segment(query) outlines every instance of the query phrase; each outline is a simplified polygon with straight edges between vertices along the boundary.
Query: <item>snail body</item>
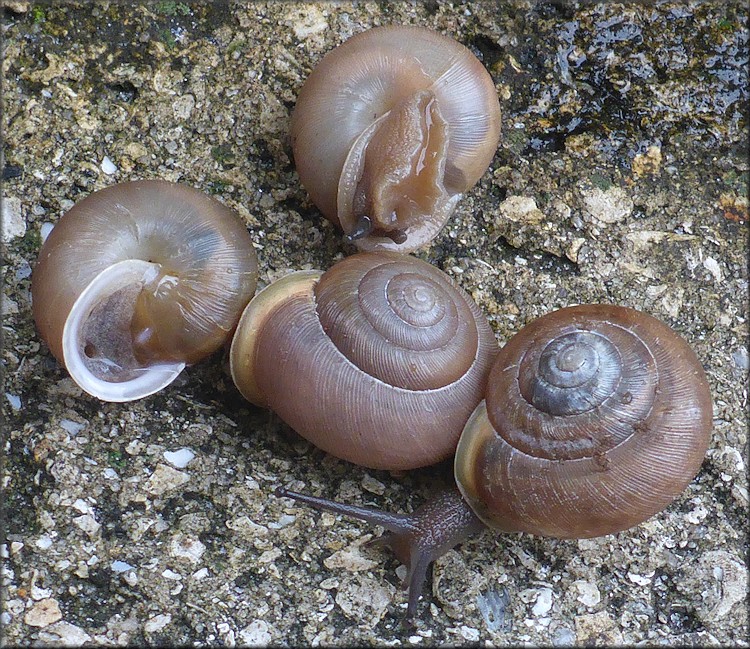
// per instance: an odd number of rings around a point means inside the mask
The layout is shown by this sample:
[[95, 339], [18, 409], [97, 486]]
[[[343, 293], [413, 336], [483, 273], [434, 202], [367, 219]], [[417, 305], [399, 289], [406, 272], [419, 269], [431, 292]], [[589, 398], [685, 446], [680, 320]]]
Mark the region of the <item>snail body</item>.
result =
[[584, 538], [612, 534], [638, 524], [668, 506], [696, 475], [708, 446], [712, 427], [712, 400], [703, 368], [689, 345], [663, 322], [636, 310], [612, 305], [582, 305], [558, 310], [536, 320], [519, 331], [497, 355], [489, 374], [486, 395], [466, 423], [457, 447], [454, 465], [457, 489], [442, 494], [409, 516], [345, 505], [280, 489], [277, 493], [326, 510], [357, 517], [386, 527], [386, 539], [410, 568], [404, 586], [409, 588], [408, 616], [413, 617], [427, 566], [433, 559], [485, 525], [506, 532], [522, 532], [560, 538]]
[[423, 27], [392, 26], [374, 28], [356, 35], [327, 54], [308, 77], [298, 97], [291, 123], [292, 147], [299, 177], [319, 210], [363, 250], [380, 249], [407, 252], [425, 245], [439, 232], [462, 195], [477, 182], [490, 164], [500, 137], [500, 108], [494, 84], [486, 69], [467, 48], [450, 38]]
[[310, 271], [290, 274], [260, 292], [245, 309], [233, 341], [230, 356], [232, 376], [239, 390], [252, 402], [271, 408], [291, 427], [319, 447], [335, 456], [376, 469], [405, 469], [428, 465], [451, 456], [466, 420], [482, 396], [489, 367], [497, 348], [493, 332], [477, 306], [448, 276], [426, 262], [399, 253], [359, 253], [341, 261], [325, 273]]
[[236, 212], [192, 187], [159, 180], [124, 182], [92, 193], [64, 214], [41, 248], [32, 279], [33, 313], [40, 335], [82, 389], [106, 401], [128, 401], [152, 394], [172, 382], [185, 366], [197, 361], [219, 348], [233, 330], [241, 312], [254, 293], [257, 280], [257, 259], [250, 236]]

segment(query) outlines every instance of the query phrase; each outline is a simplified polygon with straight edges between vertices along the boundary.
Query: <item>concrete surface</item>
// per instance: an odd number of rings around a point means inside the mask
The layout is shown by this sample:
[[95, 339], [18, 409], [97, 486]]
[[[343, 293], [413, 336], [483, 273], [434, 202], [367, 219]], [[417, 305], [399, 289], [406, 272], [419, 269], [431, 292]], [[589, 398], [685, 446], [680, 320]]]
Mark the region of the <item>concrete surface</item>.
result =
[[[748, 16], [743, 2], [687, 2], [580, 4], [515, 2], [187, 3], [164, 0], [143, 5], [112, 2], [4, 2], [3, 117], [5, 148], [3, 235], [6, 269], [3, 295], [4, 453], [3, 635], [6, 644], [302, 644], [513, 645], [632, 644], [747, 646], [747, 191]], [[446, 466], [397, 475], [354, 467], [315, 450], [268, 413], [247, 405], [231, 385], [224, 353], [193, 366], [161, 394], [127, 405], [101, 403], [78, 390], [35, 332], [30, 310], [30, 276], [43, 235], [78, 199], [118, 181], [155, 177], [189, 183], [238, 210], [255, 239], [264, 284], [294, 268], [326, 268], [352, 250], [310, 202], [294, 171], [288, 134], [290, 112], [306, 75], [325, 52], [363, 28], [390, 23], [421, 24], [454, 36], [478, 53], [496, 81], [503, 112], [503, 139], [489, 171], [463, 201], [440, 237], [419, 255], [454, 276], [487, 313], [501, 344], [531, 319], [560, 306], [600, 300], [640, 308], [667, 322], [691, 343], [706, 368], [716, 404], [714, 437], [699, 476], [670, 508], [630, 532], [579, 542], [484, 533], [438, 560], [420, 605], [416, 629], [402, 627], [405, 599], [398, 586], [403, 569], [386, 550], [362, 546], [380, 530], [294, 506], [271, 495], [278, 484], [402, 511], [412, 510], [449, 477]]]

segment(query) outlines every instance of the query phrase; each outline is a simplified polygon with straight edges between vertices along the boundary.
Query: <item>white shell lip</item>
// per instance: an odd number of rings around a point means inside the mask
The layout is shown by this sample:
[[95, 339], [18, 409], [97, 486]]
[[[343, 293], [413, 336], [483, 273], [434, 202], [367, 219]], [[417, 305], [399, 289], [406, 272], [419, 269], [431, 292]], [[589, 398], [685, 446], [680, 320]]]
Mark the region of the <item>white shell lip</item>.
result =
[[94, 278], [76, 300], [65, 322], [62, 339], [64, 365], [74, 381], [87, 393], [104, 401], [113, 402], [127, 402], [151, 395], [170, 384], [187, 365], [183, 362], [160, 362], [154, 365], [121, 367], [115, 361], [107, 359], [100, 362], [100, 366], [112, 368], [109, 378], [99, 375], [92, 370], [92, 363], [85, 353], [87, 343], [84, 339], [84, 328], [95, 307], [118, 292], [128, 288], [137, 289], [157, 277], [160, 265], [136, 259], [129, 259], [117, 263], [107, 268]]

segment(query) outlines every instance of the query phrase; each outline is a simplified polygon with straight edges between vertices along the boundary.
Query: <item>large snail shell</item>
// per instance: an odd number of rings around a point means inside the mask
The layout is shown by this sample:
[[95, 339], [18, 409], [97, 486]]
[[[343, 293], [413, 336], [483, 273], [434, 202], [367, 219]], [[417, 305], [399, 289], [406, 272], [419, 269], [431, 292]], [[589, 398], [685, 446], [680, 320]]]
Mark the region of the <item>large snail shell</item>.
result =
[[485, 524], [501, 529], [566, 538], [586, 538], [612, 533], [631, 527], [661, 510], [680, 494], [697, 473], [710, 440], [712, 405], [705, 374], [693, 351], [672, 329], [650, 316], [628, 308], [605, 305], [589, 305], [562, 309], [536, 320], [522, 330], [500, 351], [489, 376], [487, 397], [471, 417], [459, 443], [455, 464], [456, 481], [465, 498]]
[[370, 468], [405, 469], [427, 465], [451, 456], [463, 426], [482, 396], [489, 367], [497, 348], [492, 330], [478, 307], [448, 276], [424, 261], [393, 253], [360, 253], [341, 261], [324, 274], [313, 272], [292, 273], [260, 292], [244, 312], [231, 347], [231, 366], [234, 382], [245, 397], [259, 405], [268, 406], [300, 434], [333, 455]]
[[477, 182], [492, 160], [500, 136], [500, 108], [493, 80], [476, 57], [465, 47], [451, 38], [421, 27], [393, 26], [376, 28], [357, 34], [326, 55], [309, 76], [299, 95], [290, 126], [296, 166], [302, 182], [321, 211], [364, 250], [385, 249], [406, 252], [427, 244], [439, 231], [452, 212], [460, 196]]
[[219, 348], [234, 328], [242, 310], [254, 293], [257, 277], [257, 259], [250, 236], [235, 211], [193, 188], [164, 181], [151, 180], [122, 183], [93, 193], [64, 214], [42, 247], [32, 281], [33, 311], [40, 334], [77, 383], [89, 393], [106, 401], [127, 401], [151, 394], [171, 382], [183, 368]]

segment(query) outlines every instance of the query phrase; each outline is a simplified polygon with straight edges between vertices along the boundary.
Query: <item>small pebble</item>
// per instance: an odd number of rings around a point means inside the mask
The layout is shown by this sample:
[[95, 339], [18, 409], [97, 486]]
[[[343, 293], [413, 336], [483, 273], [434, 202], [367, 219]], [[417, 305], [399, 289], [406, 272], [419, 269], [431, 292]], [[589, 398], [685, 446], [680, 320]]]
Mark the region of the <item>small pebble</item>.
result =
[[6, 392], [6, 397], [11, 407], [15, 411], [19, 411], [21, 408], [21, 398], [16, 395], [11, 394]]
[[147, 621], [144, 625], [144, 632], [149, 633], [154, 633], [160, 631], [165, 627], [171, 622], [171, 615], [167, 613], [168, 614], [161, 614], [153, 617]]
[[69, 419], [60, 419], [60, 426], [65, 430], [72, 436], [75, 436], [86, 427], [86, 425]]
[[183, 448], [176, 451], [165, 451], [163, 454], [166, 460], [175, 467], [180, 469], [185, 467], [195, 458], [195, 454], [188, 448]]
[[46, 222], [41, 225], [40, 230], [40, 236], [42, 243], [44, 243], [55, 226], [51, 222]]
[[2, 219], [0, 219], [2, 223], [2, 240], [8, 242], [15, 238], [22, 237], [26, 234], [26, 222], [22, 213], [22, 205], [21, 200], [17, 197], [5, 197], [2, 202]]
[[49, 598], [38, 602], [28, 610], [24, 618], [25, 623], [30, 626], [41, 627], [45, 627], [56, 622], [62, 618], [62, 614], [58, 603], [55, 599]]
[[117, 560], [111, 564], [111, 569], [116, 573], [120, 573], [135, 569], [134, 567], [126, 562]]
[[104, 173], [108, 175], [112, 175], [117, 172], [117, 168], [108, 156], [105, 156], [101, 163], [101, 168]]

